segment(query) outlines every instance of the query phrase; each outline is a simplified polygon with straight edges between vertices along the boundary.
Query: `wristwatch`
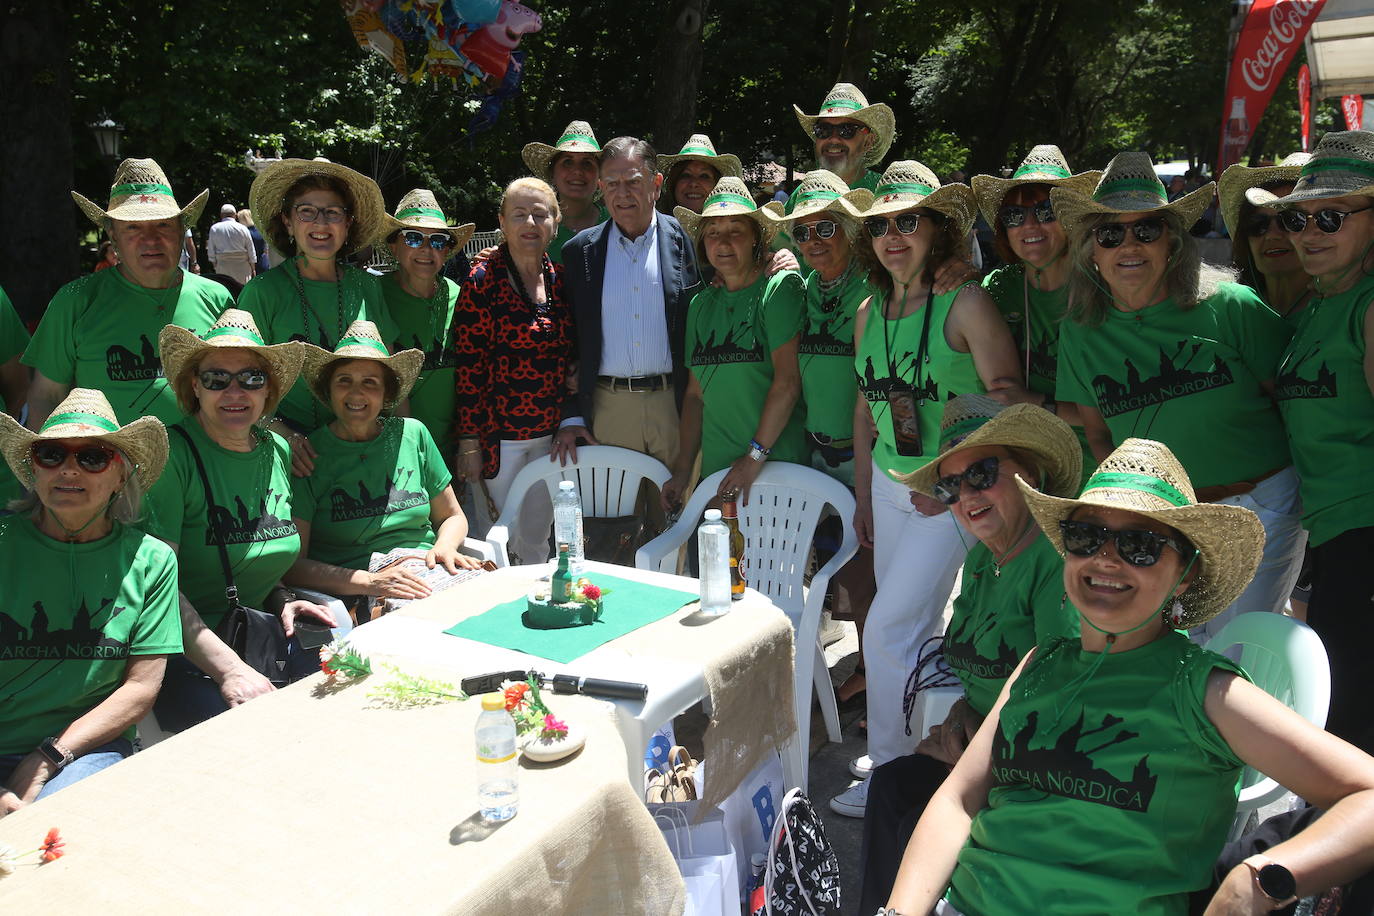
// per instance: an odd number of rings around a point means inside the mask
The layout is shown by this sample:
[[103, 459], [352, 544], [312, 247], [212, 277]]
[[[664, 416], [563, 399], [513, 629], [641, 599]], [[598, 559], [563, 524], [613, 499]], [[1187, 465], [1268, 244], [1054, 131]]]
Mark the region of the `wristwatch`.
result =
[[1277, 909], [1293, 902], [1298, 899], [1296, 895], [1296, 881], [1289, 869], [1261, 854], [1255, 854], [1244, 860], [1243, 864], [1251, 870], [1254, 880], [1261, 893], [1273, 901], [1273, 909]]
[[1057, 405], [1057, 401], [1053, 398], [1047, 395], [1041, 405], [1044, 410], [1056, 415], [1058, 414]]
[[767, 457], [771, 453], [771, 449], [763, 447], [757, 440], [750, 440], [748, 455], [752, 460], [759, 462], [766, 461]]
[[74, 760], [74, 756], [68, 749], [57, 743], [55, 737], [48, 737], [37, 748], [40, 754], [54, 766], [59, 772]]

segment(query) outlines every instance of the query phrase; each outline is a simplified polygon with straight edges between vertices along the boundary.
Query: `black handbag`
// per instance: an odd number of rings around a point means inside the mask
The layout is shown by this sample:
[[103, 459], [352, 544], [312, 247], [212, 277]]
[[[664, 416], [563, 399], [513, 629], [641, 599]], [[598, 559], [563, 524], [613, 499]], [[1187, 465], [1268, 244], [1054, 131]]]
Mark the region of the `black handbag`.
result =
[[[239, 601], [226, 546], [222, 537], [211, 527], [210, 534], [217, 546], [226, 585], [227, 612], [213, 632], [250, 667], [265, 677], [278, 689], [286, 685], [287, 639], [279, 616], [243, 605]], [[173, 430], [181, 435], [189, 446], [205, 491], [208, 526], [210, 507], [215, 505], [208, 476], [197, 448], [184, 429], [174, 426]]]

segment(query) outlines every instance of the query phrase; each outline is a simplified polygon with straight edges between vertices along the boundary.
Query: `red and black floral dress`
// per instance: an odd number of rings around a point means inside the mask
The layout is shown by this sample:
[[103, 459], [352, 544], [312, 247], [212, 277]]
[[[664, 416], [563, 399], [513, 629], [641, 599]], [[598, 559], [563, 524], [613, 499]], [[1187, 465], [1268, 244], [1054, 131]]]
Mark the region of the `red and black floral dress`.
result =
[[529, 440], [556, 433], [566, 401], [572, 397], [565, 382], [574, 347], [572, 315], [564, 294], [563, 267], [544, 258], [547, 301], [537, 306], [528, 300], [520, 284], [504, 244], [487, 261], [476, 264], [462, 287], [454, 318], [455, 385], [457, 398], [455, 431], [458, 437], [478, 437], [483, 451], [483, 478], [494, 478], [499, 471], [499, 445], [501, 440]]

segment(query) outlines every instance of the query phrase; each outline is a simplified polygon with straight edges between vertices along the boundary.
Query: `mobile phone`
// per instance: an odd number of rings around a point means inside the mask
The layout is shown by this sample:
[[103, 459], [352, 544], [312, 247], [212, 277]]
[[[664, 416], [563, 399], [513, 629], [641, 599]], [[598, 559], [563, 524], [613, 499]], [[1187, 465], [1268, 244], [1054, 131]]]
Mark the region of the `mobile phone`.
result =
[[303, 649], [309, 650], [321, 647], [332, 641], [333, 637], [331, 627], [322, 623], [309, 622], [298, 616], [294, 623], [294, 634]]
[[914, 390], [907, 386], [894, 385], [887, 390], [887, 397], [897, 454], [906, 457], [918, 457], [923, 454], [918, 409]]

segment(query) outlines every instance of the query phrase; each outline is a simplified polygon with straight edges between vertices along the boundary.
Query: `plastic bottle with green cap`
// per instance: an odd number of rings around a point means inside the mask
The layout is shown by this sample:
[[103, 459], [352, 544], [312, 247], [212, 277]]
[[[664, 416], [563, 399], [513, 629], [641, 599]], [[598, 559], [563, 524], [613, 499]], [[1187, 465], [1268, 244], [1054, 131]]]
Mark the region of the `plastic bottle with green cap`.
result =
[[508, 821], [516, 815], [518, 808], [518, 769], [515, 722], [505, 708], [505, 697], [502, 692], [483, 694], [481, 698], [482, 710], [475, 727], [479, 813], [484, 820], [493, 823]]

